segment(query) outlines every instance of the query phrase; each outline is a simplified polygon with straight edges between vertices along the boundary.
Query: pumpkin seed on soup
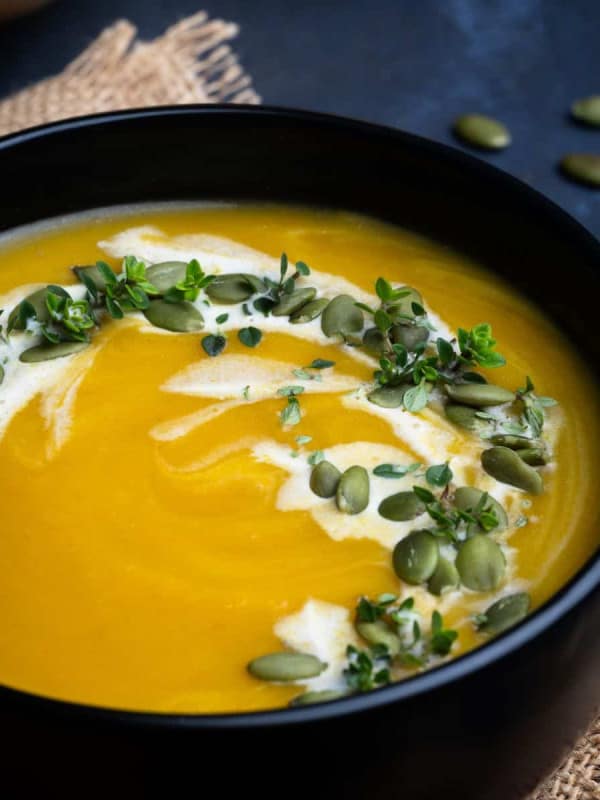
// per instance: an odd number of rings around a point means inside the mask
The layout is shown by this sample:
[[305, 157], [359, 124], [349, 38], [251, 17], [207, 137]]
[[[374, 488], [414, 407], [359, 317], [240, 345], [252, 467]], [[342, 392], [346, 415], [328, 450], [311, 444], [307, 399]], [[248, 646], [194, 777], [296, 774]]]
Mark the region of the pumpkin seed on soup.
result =
[[281, 682], [295, 681], [317, 677], [327, 668], [327, 664], [322, 662], [315, 656], [308, 654], [283, 651], [265, 655], [252, 660], [248, 665], [248, 670], [253, 676], [262, 680]]
[[310, 322], [320, 316], [325, 308], [328, 304], [329, 300], [325, 298], [321, 298], [308, 302], [290, 315], [290, 323], [295, 324], [302, 324]]
[[457, 588], [460, 582], [459, 574], [455, 565], [447, 559], [440, 556], [435, 570], [427, 582], [427, 588], [429, 592], [437, 596], [441, 595], [445, 592]]
[[278, 302], [273, 308], [271, 313], [275, 316], [288, 316], [301, 310], [307, 303], [315, 298], [316, 294], [316, 289], [311, 287], [293, 290], [290, 294], [283, 294]]
[[407, 583], [416, 585], [429, 580], [436, 570], [439, 559], [439, 546], [435, 537], [428, 530], [417, 530], [412, 532], [396, 544], [393, 553], [393, 565], [397, 576]]
[[201, 330], [204, 326], [204, 319], [201, 313], [192, 303], [185, 301], [170, 303], [161, 299], [152, 300], [143, 312], [147, 320], [156, 327], [174, 332], [192, 332]]
[[425, 512], [425, 505], [416, 495], [413, 491], [404, 491], [392, 495], [384, 499], [380, 504], [378, 508], [379, 514], [386, 519], [394, 521], [406, 521], [411, 520], [419, 516]]
[[[146, 269], [146, 276], [148, 280], [162, 295], [178, 283], [183, 282], [186, 276], [187, 263], [179, 261], [168, 261], [154, 264]], [[95, 277], [90, 273], [93, 280], [97, 283]], [[104, 286], [98, 286], [101, 290]]]
[[457, 118], [454, 123], [453, 129], [455, 133], [463, 142], [482, 149], [495, 150], [506, 148], [511, 142], [512, 138], [509, 130], [503, 123], [491, 117], [480, 114], [473, 113], [463, 115]]
[[455, 403], [462, 404], [478, 408], [498, 405], [514, 401], [515, 397], [515, 393], [501, 387], [492, 384], [472, 383], [465, 383], [463, 384], [448, 384], [445, 386], [446, 392], [451, 400]]
[[347, 469], [342, 475], [339, 481], [336, 492], [336, 503], [339, 510], [345, 513], [352, 514], [357, 514], [364, 510], [367, 506], [369, 501], [370, 489], [369, 479], [367, 471], [361, 466], [356, 465]]
[[328, 702], [348, 696], [349, 692], [345, 690], [322, 690], [320, 691], [311, 691], [305, 692], [292, 700], [289, 705], [292, 707], [300, 707], [312, 705], [325, 702]]
[[504, 577], [506, 570], [506, 561], [500, 546], [491, 538], [482, 534], [476, 534], [461, 544], [456, 559], [456, 565], [462, 584], [468, 588], [480, 592], [487, 592], [498, 588]]
[[541, 494], [543, 490], [543, 480], [541, 476], [535, 469], [524, 462], [519, 456], [518, 452], [502, 446], [495, 446], [482, 452], [481, 459], [482, 467], [486, 472], [500, 482], [514, 486], [535, 495]]
[[33, 363], [51, 360], [71, 355], [81, 351], [90, 345], [89, 341], [67, 341], [56, 343], [46, 343], [38, 345], [23, 351], [19, 356], [19, 360], [24, 363]]
[[478, 617], [478, 630], [494, 635], [504, 632], [515, 625], [526, 617], [529, 611], [531, 603], [529, 594], [522, 592], [504, 596], [488, 607], [484, 613]]
[[332, 464], [325, 459], [316, 464], [311, 471], [310, 482], [310, 487], [313, 493], [320, 497], [325, 498], [333, 497], [336, 493], [341, 476], [340, 471]]
[[332, 299], [325, 308], [321, 316], [321, 327], [324, 334], [329, 337], [337, 335], [345, 336], [355, 334], [362, 330], [363, 324], [363, 313], [356, 305], [355, 299], [348, 295], [342, 294]]
[[252, 295], [256, 293], [254, 287], [248, 279], [247, 275], [240, 273], [218, 274], [209, 285], [205, 289], [207, 295], [215, 304], [236, 304], [241, 303], [249, 299]]

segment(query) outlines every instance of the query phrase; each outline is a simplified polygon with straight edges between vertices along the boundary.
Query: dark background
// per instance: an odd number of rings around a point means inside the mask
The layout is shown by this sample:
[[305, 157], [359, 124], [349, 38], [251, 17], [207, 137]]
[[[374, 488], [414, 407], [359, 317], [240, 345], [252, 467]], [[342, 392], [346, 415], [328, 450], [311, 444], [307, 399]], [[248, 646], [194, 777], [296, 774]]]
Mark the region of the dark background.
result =
[[558, 174], [556, 164], [563, 153], [577, 151], [600, 151], [600, 130], [580, 127], [568, 119], [568, 109], [573, 99], [600, 91], [600, 0], [306, 0], [74, 0], [59, 0], [51, 7], [0, 28], [0, 96], [59, 71], [107, 25], [122, 16], [137, 24], [141, 37], [152, 38], [179, 18], [204, 8], [212, 15], [238, 22], [243, 30], [234, 45], [264, 102], [338, 113], [392, 125], [445, 142], [455, 142], [449, 129], [454, 116], [471, 110], [492, 114], [510, 125], [514, 144], [505, 152], [481, 156], [531, 184], [559, 203], [592, 231], [600, 236], [600, 191], [572, 184]]

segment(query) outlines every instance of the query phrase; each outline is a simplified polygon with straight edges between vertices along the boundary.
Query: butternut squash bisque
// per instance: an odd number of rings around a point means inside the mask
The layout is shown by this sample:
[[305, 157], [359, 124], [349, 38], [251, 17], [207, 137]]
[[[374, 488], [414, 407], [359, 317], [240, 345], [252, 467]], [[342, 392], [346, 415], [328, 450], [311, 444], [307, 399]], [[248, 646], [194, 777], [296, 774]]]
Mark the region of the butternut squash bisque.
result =
[[589, 509], [596, 507], [591, 468], [599, 432], [597, 393], [577, 355], [545, 318], [503, 282], [440, 246], [379, 222], [346, 213], [279, 207], [169, 207], [107, 210], [19, 231], [0, 242], [1, 343], [0, 471], [4, 494], [0, 557], [0, 683], [77, 702], [149, 711], [229, 712], [317, 702], [386, 685], [460, 655], [516, 624], [563, 585], [598, 545]]

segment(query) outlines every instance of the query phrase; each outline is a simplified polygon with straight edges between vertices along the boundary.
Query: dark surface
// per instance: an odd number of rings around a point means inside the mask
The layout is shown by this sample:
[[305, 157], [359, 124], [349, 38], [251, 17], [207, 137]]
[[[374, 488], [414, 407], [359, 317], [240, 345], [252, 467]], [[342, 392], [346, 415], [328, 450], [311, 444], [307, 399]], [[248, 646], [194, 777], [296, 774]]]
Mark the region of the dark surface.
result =
[[[600, 640], [596, 633], [600, 602], [600, 556], [596, 556], [575, 580], [516, 629], [452, 663], [383, 690], [316, 707], [244, 715], [181, 717], [104, 712], [36, 700], [5, 690], [0, 692], [0, 725], [5, 732], [0, 786], [13, 786], [16, 779], [24, 797], [31, 780], [42, 781], [46, 793], [57, 773], [64, 797], [83, 772], [87, 778], [85, 796], [112, 796], [110, 789], [125, 764], [126, 796], [173, 796], [175, 787], [193, 779], [200, 788], [216, 777], [219, 797], [303, 797], [384, 800], [397, 796], [420, 800], [521, 800], [556, 763], [583, 730], [599, 700]], [[177, 111], [149, 112], [56, 126], [47, 133], [33, 133], [0, 143], [0, 172], [11, 203], [0, 219], [0, 228], [84, 207], [135, 201], [219, 196], [333, 204], [381, 216], [471, 251], [541, 305], [571, 339], [579, 341], [596, 322], [599, 294], [600, 244], [552, 205], [517, 182], [460, 153], [384, 129], [309, 115], [210, 109]], [[544, 281], [549, 267], [567, 261], [580, 295], [575, 306], [562, 281]], [[587, 362], [590, 372], [600, 373], [600, 340], [588, 342]], [[590, 508], [589, 526], [599, 525]], [[68, 183], [63, 175], [79, 176]]]
[[600, 191], [570, 184], [555, 171], [560, 156], [569, 151], [600, 151], [600, 131], [577, 126], [568, 119], [568, 109], [574, 98], [600, 92], [600, 5], [597, 0], [389, 0], [301, 0], [146, 0], [57, 0], [56, 5], [0, 29], [0, 95], [61, 70], [106, 25], [123, 16], [137, 24], [143, 37], [152, 38], [179, 18], [204, 7], [213, 15], [239, 22], [243, 30], [235, 45], [264, 102], [345, 114], [398, 127], [445, 142], [453, 142], [448, 126], [456, 115], [471, 110], [494, 114], [510, 126], [515, 142], [506, 153], [481, 156], [544, 192], [600, 236]]

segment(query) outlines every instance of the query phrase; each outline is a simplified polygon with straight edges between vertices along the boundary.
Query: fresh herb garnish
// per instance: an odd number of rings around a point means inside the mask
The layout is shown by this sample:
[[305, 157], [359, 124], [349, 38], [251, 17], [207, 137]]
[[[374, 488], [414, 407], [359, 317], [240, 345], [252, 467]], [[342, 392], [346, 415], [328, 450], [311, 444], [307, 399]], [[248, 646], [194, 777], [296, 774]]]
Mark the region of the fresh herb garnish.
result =
[[316, 358], [305, 368], [310, 369], [317, 369], [319, 370], [329, 368], [335, 366], [336, 361]]
[[259, 344], [262, 338], [262, 332], [258, 329], [252, 326], [241, 328], [238, 332], [238, 337], [241, 343], [248, 347], [253, 348]]
[[298, 385], [290, 385], [282, 387], [277, 390], [277, 394], [284, 397], [295, 396], [302, 394], [305, 390], [305, 387]]
[[219, 355], [224, 349], [226, 345], [226, 340], [224, 336], [210, 334], [203, 337], [201, 341], [202, 347], [208, 356], [215, 357]]
[[301, 415], [300, 404], [296, 395], [289, 395], [287, 398], [287, 404], [282, 411], [280, 415], [280, 418], [282, 425], [292, 426], [298, 424], [301, 420]]
[[300, 446], [302, 446], [311, 442], [312, 440], [312, 436], [306, 435], [300, 435], [296, 437], [296, 443]]
[[458, 637], [457, 631], [444, 628], [443, 619], [440, 613], [434, 609], [431, 619], [431, 637], [430, 646], [431, 652], [437, 655], [444, 656], [448, 655], [454, 643]]
[[394, 464], [386, 463], [378, 465], [373, 469], [373, 474], [379, 477], [388, 478], [400, 478], [419, 469], [421, 464], [417, 462], [407, 465]]
[[225, 323], [228, 319], [230, 314], [226, 313], [222, 313], [216, 317], [216, 323], [220, 325]]
[[325, 460], [325, 455], [323, 450], [317, 450], [312, 453], [308, 457], [307, 461], [309, 465], [314, 466], [324, 460]]
[[390, 673], [388, 668], [389, 656], [384, 648], [369, 652], [365, 650], [360, 650], [350, 644], [346, 651], [348, 665], [343, 673], [348, 687], [354, 691], [365, 692], [389, 683], [391, 679]]
[[188, 301], [192, 302], [197, 299], [199, 292], [215, 279], [215, 275], [206, 275], [196, 259], [192, 259], [186, 266], [186, 272], [184, 280], [176, 284], [165, 292], [164, 299], [167, 302], [176, 303], [184, 301]]
[[242, 395], [247, 402], [250, 398], [250, 385], [246, 385], [243, 390]]
[[145, 264], [134, 256], [126, 256], [123, 260], [123, 272], [117, 276], [106, 262], [98, 261], [95, 265], [105, 281], [104, 298], [104, 305], [110, 316], [116, 319], [121, 319], [127, 311], [144, 310], [149, 307], [149, 297], [161, 294], [147, 279]]
[[448, 485], [452, 479], [453, 475], [452, 471], [446, 462], [445, 464], [435, 465], [428, 468], [425, 473], [426, 481], [430, 484], [439, 488], [442, 488]]

